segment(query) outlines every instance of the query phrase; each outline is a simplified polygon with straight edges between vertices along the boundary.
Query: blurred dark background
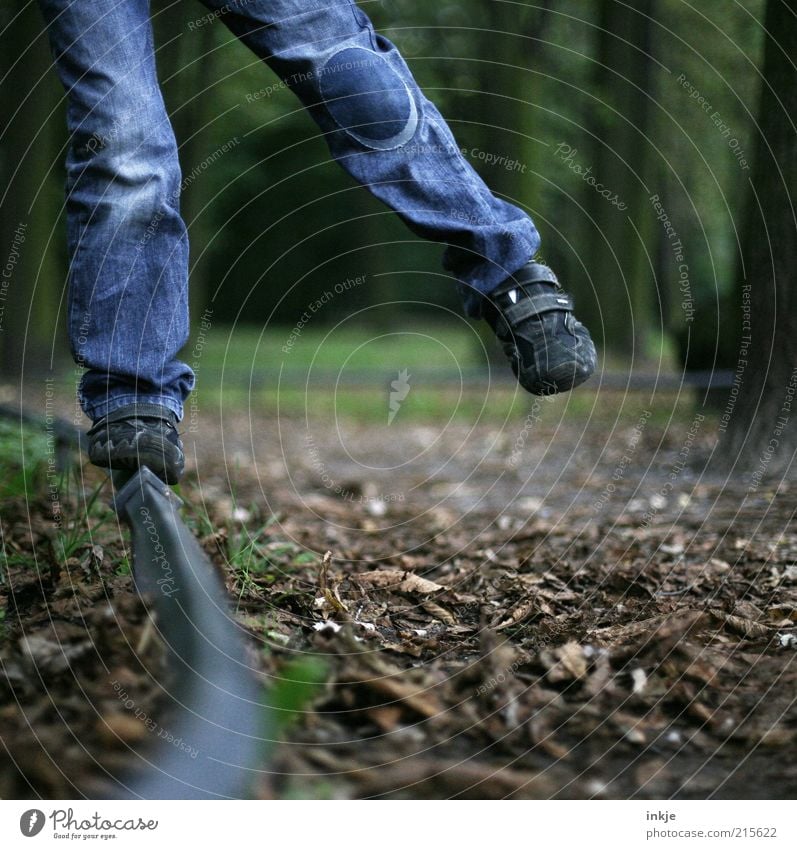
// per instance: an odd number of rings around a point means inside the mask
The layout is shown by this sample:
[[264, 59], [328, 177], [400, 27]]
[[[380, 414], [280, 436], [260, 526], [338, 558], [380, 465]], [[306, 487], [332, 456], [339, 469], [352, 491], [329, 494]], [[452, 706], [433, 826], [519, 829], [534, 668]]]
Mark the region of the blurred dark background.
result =
[[[696, 369], [732, 366], [736, 334], [740, 222], [755, 144], [754, 121], [761, 78], [763, 0], [690, 6], [676, 0], [645, 0], [629, 5], [612, 0], [561, 0], [532, 4], [471, 0], [419, 3], [414, 0], [362, 2], [379, 30], [398, 44], [428, 96], [438, 104], [461, 144], [471, 150], [470, 160], [494, 191], [529, 211], [543, 235], [543, 255], [577, 297], [579, 316], [591, 327], [604, 354], [617, 364], [659, 362]], [[185, 186], [182, 202], [192, 241], [192, 311], [195, 322], [210, 305], [215, 323], [292, 326], [313, 299], [337, 282], [366, 274], [368, 283], [327, 305], [317, 323], [330, 326], [355, 309], [391, 301], [409, 302], [363, 313], [358, 322], [397, 327], [407, 320], [457, 323], [460, 310], [455, 288], [439, 267], [441, 247], [413, 237], [397, 219], [331, 162], [318, 130], [288, 90], [197, 1], [153, 2], [159, 73], [180, 146]], [[36, 4], [18, 5], [0, 2], [2, 97], [0, 252], [6, 257], [19, 221], [27, 222], [27, 240], [3, 305], [2, 368], [6, 377], [63, 355], [66, 260], [63, 211], [64, 104]], [[653, 201], [656, 194], [683, 247], [681, 260]], [[506, 158], [511, 167], [488, 163], [485, 154]]]

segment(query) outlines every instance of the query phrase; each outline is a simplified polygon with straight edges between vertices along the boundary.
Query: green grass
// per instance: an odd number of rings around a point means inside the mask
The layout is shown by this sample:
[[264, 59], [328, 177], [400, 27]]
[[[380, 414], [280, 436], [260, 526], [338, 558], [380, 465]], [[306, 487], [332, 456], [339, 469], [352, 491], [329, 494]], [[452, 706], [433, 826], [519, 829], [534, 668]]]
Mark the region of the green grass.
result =
[[[462, 393], [456, 388], [414, 386], [393, 421], [396, 425], [410, 423], [445, 423], [502, 425], [522, 422], [537, 404], [542, 406], [541, 422], [545, 425], [591, 422], [610, 425], [636, 422], [643, 407], [651, 410], [650, 423], [663, 426], [673, 417], [675, 423], [690, 418], [695, 403], [692, 391], [657, 390], [652, 400], [648, 391], [610, 392], [602, 390], [600, 396], [589, 385], [552, 399], [539, 399], [513, 388], [488, 388], [486, 381]], [[252, 410], [267, 416], [295, 417], [333, 422], [338, 418], [387, 427], [389, 389], [377, 386], [351, 387], [334, 392], [322, 386], [305, 393], [304, 389], [292, 388], [278, 392], [273, 390], [251, 393], [225, 386], [218, 399], [212, 400], [216, 410], [221, 403], [224, 409]]]
[[[487, 338], [483, 348], [479, 334], [467, 325], [416, 325], [399, 332], [346, 324], [334, 329], [313, 327], [311, 322], [290, 342], [291, 328], [271, 327], [261, 333], [260, 328], [244, 325], [235, 328], [216, 326], [206, 332], [201, 350], [192, 342], [182, 354], [197, 370], [198, 384], [186, 410], [189, 421], [192, 403], [198, 412], [250, 408], [268, 415], [320, 417], [332, 421], [338, 416], [372, 424], [387, 424], [391, 383], [404, 368], [409, 372], [410, 389], [395, 419], [396, 423], [442, 421], [497, 423], [524, 419], [535, 400], [504, 377], [507, 368], [500, 356], [491, 374], [485, 366], [487, 352], [496, 353], [494, 338]], [[589, 383], [574, 393], [557, 398], [545, 411], [545, 419], [554, 423], [596, 416], [611, 422], [617, 416], [635, 421], [641, 405], [646, 403], [645, 392], [603, 392], [599, 404]], [[674, 391], [656, 391], [654, 416], [666, 422], [674, 405], [682, 412], [692, 407], [693, 395], [687, 389], [679, 399]], [[669, 371], [674, 367], [674, 352], [667, 338], [651, 339], [646, 361]], [[628, 364], [616, 359], [606, 366], [622, 372]], [[460, 382], [458, 369], [469, 370]], [[446, 373], [444, 379], [434, 375], [434, 371]]]
[[321, 694], [328, 675], [328, 666], [323, 658], [311, 654], [291, 661], [282, 668], [268, 690], [268, 709], [273, 729], [273, 737], [278, 737], [299, 721], [303, 712], [310, 708], [314, 700]]
[[[110, 507], [99, 501], [99, 497], [104, 488], [104, 481], [95, 487], [88, 495], [80, 492], [78, 508], [73, 518], [62, 519], [58, 526], [54, 543], [56, 555], [64, 562], [85, 546], [93, 542], [93, 534], [109, 521], [114, 514]], [[77, 482], [75, 474], [67, 469], [61, 477], [61, 485], [58, 489], [64, 500], [69, 500], [72, 488]]]
[[132, 566], [128, 555], [124, 554], [120, 559], [115, 571], [115, 575], [122, 577], [130, 576], [132, 573]]
[[[281, 665], [266, 689], [263, 702], [264, 716], [264, 739], [269, 740], [264, 745], [264, 756], [269, 760], [277, 741], [284, 738], [292, 728], [301, 721], [305, 713], [312, 711], [313, 705], [322, 694], [330, 673], [328, 662], [320, 656], [306, 654]], [[301, 781], [294, 782], [290, 781], [284, 798], [295, 799], [311, 798], [316, 799], [334, 798], [334, 786], [323, 780], [313, 780], [304, 776]]]
[[195, 361], [199, 366], [198, 371], [220, 376], [222, 372], [248, 377], [264, 370], [276, 373], [282, 368], [296, 371], [322, 368], [326, 371], [351, 370], [377, 372], [426, 367], [433, 365], [450, 368], [475, 366], [484, 362], [478, 347], [478, 336], [459, 325], [424, 325], [403, 331], [372, 329], [365, 327], [303, 328], [291, 344], [289, 337], [292, 329], [287, 327], [271, 327], [264, 330], [252, 325], [240, 325], [236, 327], [220, 326], [207, 331], [201, 348], [191, 342], [181, 354], [191, 365]]
[[254, 577], [263, 574], [265, 570], [265, 563], [261, 558], [257, 545], [266, 530], [262, 528], [252, 532], [244, 528], [237, 529], [229, 527], [226, 543], [226, 554], [229, 567], [235, 572], [239, 585], [238, 603], [240, 604], [241, 598], [254, 588]]
[[[55, 440], [43, 427], [21, 426], [18, 421], [0, 419], [0, 504], [7, 504], [9, 509], [24, 510], [25, 503], [39, 511], [41, 502], [49, 503], [54, 531], [51, 541], [52, 557], [61, 564], [94, 541], [94, 535], [114, 514], [110, 507], [99, 499], [104, 484], [98, 485], [87, 493], [82, 490], [80, 479], [74, 466], [61, 471], [56, 467]], [[0, 559], [0, 583], [5, 583], [8, 566], [37, 567], [37, 559], [34, 551], [9, 553], [4, 536], [0, 538], [2, 552]]]
[[190, 494], [185, 492], [182, 483], [173, 487], [173, 490], [183, 503], [184, 507], [182, 514], [183, 520], [192, 533], [200, 539], [216, 532], [216, 527], [201, 503], [195, 503]]
[[[199, 424], [204, 416], [217, 417], [220, 410], [248, 410], [268, 416], [315, 417], [333, 421], [338, 417], [373, 424], [387, 424], [391, 384], [403, 369], [408, 369], [410, 389], [394, 423], [419, 422], [497, 423], [523, 421], [535, 400], [514, 384], [492, 337], [487, 335], [482, 348], [482, 327], [462, 324], [440, 325], [417, 323], [399, 331], [343, 324], [335, 328], [316, 327], [310, 321], [289, 345], [292, 327], [214, 326], [199, 337], [197, 330], [181, 355], [197, 372], [197, 388], [188, 401], [182, 429], [190, 432], [193, 421]], [[679, 417], [688, 417], [694, 402], [694, 392], [657, 391], [652, 403], [646, 391], [602, 391], [596, 404], [596, 379], [572, 393], [565, 394], [544, 410], [543, 422], [556, 423], [596, 418], [607, 423], [637, 420], [641, 405], [653, 409], [652, 423], [666, 423], [675, 407]], [[648, 352], [642, 352], [639, 367], [654, 372], [659, 362], [664, 372], [675, 369], [675, 351], [667, 337], [650, 337]], [[606, 368], [623, 373], [628, 364], [618, 357], [607, 355]], [[485, 366], [486, 351], [498, 357], [491, 373]], [[460, 383], [458, 369], [469, 370]]]
[[[0, 505], [18, 501], [25, 503], [41, 495], [49, 477], [54, 476], [54, 444], [43, 430], [23, 425], [17, 420], [0, 418]], [[6, 583], [9, 566], [21, 566], [36, 569], [36, 559], [33, 552], [9, 552], [4, 535], [0, 533], [0, 585]]]
[[297, 544], [289, 540], [276, 540], [271, 538], [271, 526], [277, 521], [277, 517], [273, 515], [258, 527], [252, 530], [237, 525], [231, 521], [227, 523], [226, 556], [228, 565], [236, 575], [239, 587], [238, 600], [239, 604], [244, 595], [255, 588], [255, 578], [261, 583], [271, 584], [275, 582], [279, 576], [292, 568], [310, 564], [319, 558], [314, 553], [304, 550]]
[[[351, 417], [361, 421], [378, 422], [387, 421], [390, 384], [406, 368], [411, 389], [401, 408], [402, 420], [475, 419], [484, 407], [492, 413], [511, 410], [516, 401], [514, 391], [505, 387], [494, 391], [490, 404], [484, 405], [484, 385], [481, 380], [474, 387], [472, 378], [466, 377], [463, 394], [457, 376], [459, 369], [476, 369], [485, 361], [477, 335], [463, 326], [420, 325], [402, 332], [346, 326], [334, 329], [306, 327], [290, 342], [291, 328], [275, 327], [264, 331], [246, 326], [235, 328], [219, 327], [207, 332], [200, 356], [191, 359], [198, 349], [189, 345], [183, 355], [198, 369], [198, 388], [188, 405], [189, 419], [192, 402], [198, 410], [254, 407], [269, 414], [300, 416], [309, 410], [315, 415]], [[454, 376], [445, 383], [432, 377], [430, 370], [444, 371]]]
[[0, 499], [26, 497], [30, 490], [42, 481], [54, 459], [54, 444], [48, 437], [44, 430], [20, 425], [19, 421], [0, 418]]

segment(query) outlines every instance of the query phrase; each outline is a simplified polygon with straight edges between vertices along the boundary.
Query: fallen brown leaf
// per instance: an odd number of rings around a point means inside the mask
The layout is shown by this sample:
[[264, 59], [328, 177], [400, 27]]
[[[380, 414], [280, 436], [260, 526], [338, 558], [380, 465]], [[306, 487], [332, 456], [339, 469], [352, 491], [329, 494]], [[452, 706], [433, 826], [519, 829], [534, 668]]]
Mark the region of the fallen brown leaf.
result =
[[397, 591], [424, 594], [430, 594], [445, 588], [441, 585], [412, 573], [401, 570], [376, 570], [357, 575], [356, 580], [374, 587], [387, 588]]

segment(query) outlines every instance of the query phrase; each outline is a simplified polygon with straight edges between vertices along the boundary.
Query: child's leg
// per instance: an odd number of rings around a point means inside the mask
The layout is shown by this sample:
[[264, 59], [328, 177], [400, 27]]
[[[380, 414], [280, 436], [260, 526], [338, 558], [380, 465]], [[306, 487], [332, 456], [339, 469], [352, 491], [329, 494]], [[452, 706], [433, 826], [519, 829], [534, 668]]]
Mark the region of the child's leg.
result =
[[530, 218], [519, 209], [495, 197], [462, 155], [448, 127], [435, 106], [424, 96], [394, 44], [376, 32], [367, 16], [350, 0], [203, 0], [259, 57], [266, 61], [298, 96], [323, 131], [333, 156], [348, 172], [395, 211], [413, 231], [426, 238], [447, 244], [443, 265], [467, 286], [461, 287], [468, 315], [481, 316], [481, 297], [468, 287], [486, 294], [529, 261], [539, 248], [539, 236]]
[[70, 144], [67, 160], [67, 218], [70, 259], [69, 286], [69, 336], [75, 360], [88, 368], [81, 385], [82, 409], [95, 421], [131, 403], [161, 405], [181, 418], [183, 403], [193, 385], [193, 372], [175, 357], [188, 335], [187, 294], [187, 236], [179, 211], [180, 172], [175, 141], [156, 79], [148, 0], [39, 0], [47, 24], [56, 68], [67, 92]]

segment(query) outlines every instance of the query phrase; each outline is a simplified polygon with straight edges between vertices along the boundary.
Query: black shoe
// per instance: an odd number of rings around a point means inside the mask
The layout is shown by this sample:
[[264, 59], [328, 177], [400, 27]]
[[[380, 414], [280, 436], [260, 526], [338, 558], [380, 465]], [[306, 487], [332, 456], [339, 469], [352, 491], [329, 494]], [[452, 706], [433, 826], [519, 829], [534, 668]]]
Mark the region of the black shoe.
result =
[[184, 456], [183, 447], [176, 428], [177, 418], [170, 410], [157, 404], [147, 403], [138, 404], [134, 403], [115, 410], [105, 417], [97, 421], [88, 432], [88, 451], [91, 462], [99, 467], [135, 472], [142, 466], [146, 466], [169, 486], [178, 483], [184, 471]]
[[545, 265], [531, 261], [484, 298], [483, 315], [498, 337], [520, 384], [533, 395], [549, 395], [570, 390], [588, 379], [596, 367], [596, 350], [588, 331], [574, 316], [572, 299], [560, 289], [554, 272]]

